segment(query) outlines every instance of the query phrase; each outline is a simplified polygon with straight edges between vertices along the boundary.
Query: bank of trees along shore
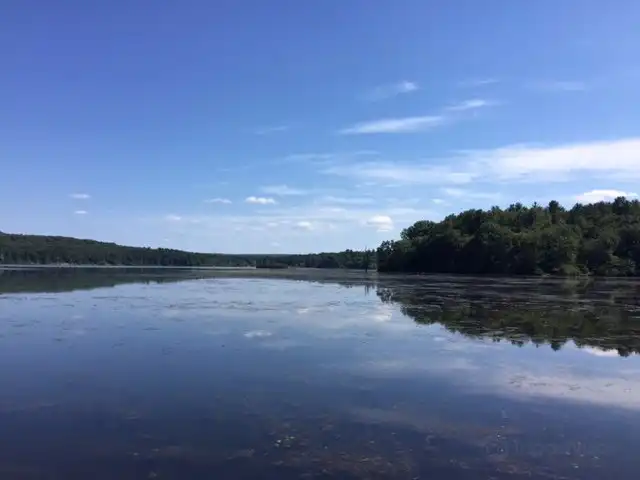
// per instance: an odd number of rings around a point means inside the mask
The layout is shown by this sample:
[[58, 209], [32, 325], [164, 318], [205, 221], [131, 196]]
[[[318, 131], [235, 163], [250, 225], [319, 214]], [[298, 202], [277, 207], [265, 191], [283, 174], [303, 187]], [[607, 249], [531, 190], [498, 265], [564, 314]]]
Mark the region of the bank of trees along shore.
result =
[[242, 259], [223, 255], [195, 253], [163, 248], [158, 249], [123, 246], [111, 243], [56, 236], [0, 234], [0, 264], [33, 264], [115, 265], [164, 266], [205, 266], [209, 265], [232, 266], [241, 266], [250, 264]]
[[360, 251], [348, 249], [342, 252], [330, 253], [279, 255], [264, 256], [256, 260], [256, 266], [259, 268], [286, 268], [291, 267], [337, 269], [341, 268], [348, 269], [356, 269], [367, 270], [371, 268], [375, 269], [375, 251], [371, 250]]
[[495, 207], [489, 210], [468, 210], [455, 215], [450, 215], [440, 222], [422, 220], [403, 230], [399, 240], [383, 242], [376, 251], [347, 250], [342, 252], [295, 255], [234, 255], [195, 253], [178, 250], [131, 247], [91, 240], [52, 236], [0, 234], [0, 264], [73, 264], [195, 267], [204, 266], [281, 268], [294, 267], [365, 269], [376, 267], [381, 272], [492, 274], [554, 274], [569, 275], [589, 273], [598, 275], [627, 276], [640, 275], [640, 202], [619, 197], [612, 202], [602, 202], [586, 205], [578, 204], [567, 210], [554, 200], [546, 206], [514, 204], [505, 209]]
[[257, 266], [267, 268], [302, 267], [319, 268], [347, 268], [356, 269], [375, 268], [375, 251], [361, 251], [347, 250], [343, 252], [289, 255], [236, 255], [197, 253], [165, 248], [147, 248], [123, 246], [111, 243], [57, 236], [4, 234], [0, 232], [0, 264], [17, 264], [38, 265], [51, 264], [147, 266], [202, 267], [208, 266], [227, 267], [250, 267]]
[[625, 276], [640, 275], [640, 202], [620, 197], [611, 202], [602, 202], [584, 205], [579, 203], [567, 211], [556, 201], [552, 201], [546, 206], [535, 204], [530, 207], [517, 203], [505, 209], [495, 207], [489, 210], [468, 210], [455, 215], [450, 215], [440, 222], [420, 221], [403, 230], [399, 240], [383, 242], [377, 251], [378, 270], [382, 272], [463, 273], [470, 274], [578, 274], [589, 273], [599, 275]]

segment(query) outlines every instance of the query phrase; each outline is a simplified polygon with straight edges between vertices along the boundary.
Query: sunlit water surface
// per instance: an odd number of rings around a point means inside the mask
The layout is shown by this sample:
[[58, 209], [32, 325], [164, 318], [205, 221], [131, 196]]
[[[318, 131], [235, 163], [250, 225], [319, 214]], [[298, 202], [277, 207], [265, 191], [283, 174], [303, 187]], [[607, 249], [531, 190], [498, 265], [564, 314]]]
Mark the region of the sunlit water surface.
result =
[[3, 271], [0, 280], [0, 479], [297, 479], [303, 478], [378, 479], [634, 479], [640, 466], [640, 338], [639, 285], [633, 282], [604, 282], [587, 285], [557, 281], [325, 274], [276, 274], [158, 271], [150, 273], [77, 269], [73, 271]]

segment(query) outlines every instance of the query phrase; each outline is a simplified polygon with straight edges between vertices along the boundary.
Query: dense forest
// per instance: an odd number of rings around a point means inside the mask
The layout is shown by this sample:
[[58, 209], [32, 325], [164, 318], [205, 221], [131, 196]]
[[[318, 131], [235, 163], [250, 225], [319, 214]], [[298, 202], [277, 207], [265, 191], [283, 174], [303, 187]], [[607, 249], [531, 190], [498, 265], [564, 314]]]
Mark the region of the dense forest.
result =
[[339, 269], [339, 268], [367, 270], [371, 268], [375, 268], [375, 251], [366, 250], [362, 251], [357, 251], [348, 249], [342, 252], [332, 253], [301, 254], [258, 256], [255, 259], [255, 265], [259, 268], [284, 268], [291, 267]]
[[46, 264], [147, 266], [166, 266], [199, 267], [203, 266], [283, 268], [291, 267], [367, 269], [374, 266], [374, 251], [357, 251], [347, 250], [343, 252], [294, 255], [259, 255], [253, 254], [239, 255], [196, 253], [172, 249], [131, 247], [111, 243], [56, 236], [6, 234], [0, 232], [0, 264], [27, 264], [31, 265]]
[[238, 255], [187, 252], [175, 249], [131, 247], [97, 241], [54, 236], [22, 235], [0, 233], [0, 264], [74, 264], [141, 266], [196, 266], [286, 268], [290, 267], [368, 269], [377, 267], [380, 272], [493, 274], [535, 274], [632, 276], [640, 275], [640, 202], [620, 197], [611, 202], [602, 202], [585, 205], [578, 204], [567, 210], [554, 200], [545, 207], [535, 204], [530, 207], [517, 203], [505, 209], [494, 207], [489, 210], [468, 210], [437, 222], [422, 220], [403, 230], [398, 241], [384, 241], [375, 252], [349, 250], [334, 253], [261, 255], [257, 254]]
[[600, 202], [586, 205], [577, 204], [569, 210], [565, 209], [556, 201], [552, 201], [545, 207], [535, 204], [530, 207], [517, 203], [505, 209], [494, 207], [489, 210], [468, 210], [456, 215], [450, 215], [440, 222], [420, 221], [403, 230], [399, 240], [383, 242], [377, 250], [378, 270], [382, 272], [456, 273], [475, 274], [559, 274], [563, 275], [586, 274], [617, 276], [640, 275], [640, 202], [620, 197], [611, 202]]

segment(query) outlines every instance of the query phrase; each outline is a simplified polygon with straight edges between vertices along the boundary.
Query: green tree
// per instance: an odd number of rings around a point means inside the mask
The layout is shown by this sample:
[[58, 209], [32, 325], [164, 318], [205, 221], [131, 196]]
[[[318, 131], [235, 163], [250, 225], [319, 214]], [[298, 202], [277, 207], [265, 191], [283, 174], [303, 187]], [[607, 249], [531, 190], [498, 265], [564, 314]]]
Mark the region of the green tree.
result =
[[485, 273], [535, 274], [540, 273], [567, 275], [586, 273], [601, 275], [640, 275], [640, 202], [620, 197], [611, 202], [599, 202], [585, 205], [577, 204], [567, 211], [555, 200], [544, 207], [536, 203], [529, 207], [516, 203], [505, 209], [494, 207], [486, 211], [474, 209], [448, 216], [440, 222], [421, 220], [401, 232], [400, 240], [383, 242], [377, 252], [379, 271]]

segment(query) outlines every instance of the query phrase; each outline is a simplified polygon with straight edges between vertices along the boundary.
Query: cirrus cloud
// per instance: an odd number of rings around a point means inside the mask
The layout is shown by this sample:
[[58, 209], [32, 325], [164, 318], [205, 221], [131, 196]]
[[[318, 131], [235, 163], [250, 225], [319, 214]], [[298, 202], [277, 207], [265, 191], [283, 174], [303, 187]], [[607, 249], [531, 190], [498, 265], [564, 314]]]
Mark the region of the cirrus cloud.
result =
[[640, 180], [640, 137], [624, 139], [544, 146], [526, 145], [510, 145], [487, 150], [461, 151], [447, 157], [424, 159], [412, 162], [387, 161], [336, 163], [323, 167], [322, 173], [355, 178], [368, 181], [391, 182], [401, 185], [439, 185], [467, 184], [474, 182], [496, 183], [531, 182], [558, 183], [589, 179], [601, 181], [605, 179], [628, 182]]
[[478, 171], [483, 170], [495, 177], [504, 180], [532, 179], [550, 181], [572, 181], [576, 178], [568, 175], [585, 174], [616, 176], [620, 179], [640, 178], [640, 138], [628, 138], [611, 141], [590, 142], [552, 146], [510, 146], [483, 152], [472, 152], [469, 157]]
[[408, 133], [424, 131], [443, 125], [446, 121], [446, 117], [442, 116], [411, 116], [413, 117], [393, 118], [386, 118], [365, 122], [358, 123], [340, 130], [339, 133], [343, 135], [380, 134], [387, 133]]
[[364, 95], [364, 99], [368, 101], [379, 101], [395, 97], [402, 94], [405, 94], [417, 91], [419, 88], [418, 84], [414, 82], [404, 80], [406, 81], [401, 81], [394, 84], [387, 85], [383, 85], [376, 87]]
[[458, 86], [465, 88], [480, 87], [495, 84], [500, 82], [500, 79], [489, 77], [484, 78], [474, 78], [465, 80], [458, 83]]
[[389, 118], [382, 118], [364, 122], [357, 123], [353, 125], [342, 129], [337, 133], [345, 135], [388, 134], [423, 132], [457, 120], [463, 112], [470, 110], [475, 110], [486, 107], [497, 105], [497, 102], [483, 99], [476, 98], [455, 104], [442, 108], [440, 114]]
[[542, 91], [553, 92], [584, 92], [588, 90], [588, 86], [585, 82], [572, 80], [570, 81], [549, 81], [533, 82], [527, 85], [531, 88]]
[[498, 104], [495, 102], [490, 100], [480, 99], [472, 99], [454, 104], [447, 107], [446, 110], [453, 112], [459, 112], [477, 109], [492, 106]]
[[253, 132], [257, 135], [268, 135], [272, 134], [285, 132], [289, 130], [291, 128], [287, 125], [274, 125], [276, 126], [262, 127], [257, 129]]
[[287, 186], [288, 185], [277, 185], [265, 186], [261, 188], [261, 191], [267, 194], [275, 195], [280, 196], [298, 196], [307, 194], [308, 192], [304, 190]]
[[411, 184], [464, 184], [473, 181], [476, 175], [462, 168], [458, 171], [448, 166], [442, 166], [435, 163], [421, 162], [407, 163], [381, 161], [379, 162], [367, 162], [347, 164], [335, 164], [324, 169], [322, 173], [347, 177], [354, 177], [366, 180], [381, 182], [391, 182], [404, 185]]

